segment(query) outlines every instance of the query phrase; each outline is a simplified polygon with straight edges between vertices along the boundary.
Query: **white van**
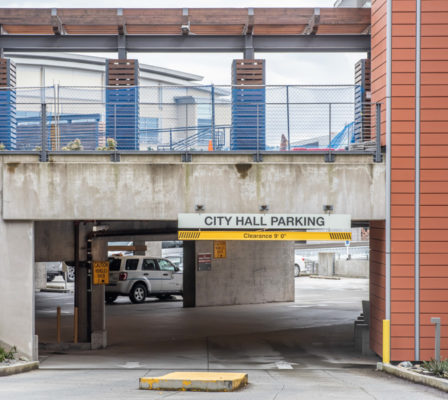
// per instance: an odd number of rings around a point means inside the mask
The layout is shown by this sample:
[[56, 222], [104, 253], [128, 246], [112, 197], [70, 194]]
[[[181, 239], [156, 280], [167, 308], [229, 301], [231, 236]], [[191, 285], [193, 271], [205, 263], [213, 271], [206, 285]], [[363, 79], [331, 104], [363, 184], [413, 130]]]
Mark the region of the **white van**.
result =
[[162, 299], [174, 294], [183, 294], [183, 274], [173, 263], [166, 259], [147, 256], [120, 256], [109, 258], [109, 284], [105, 286], [106, 298], [106, 302], [110, 304], [114, 302], [119, 295], [128, 296], [133, 303], [141, 303], [149, 296], [154, 296]]

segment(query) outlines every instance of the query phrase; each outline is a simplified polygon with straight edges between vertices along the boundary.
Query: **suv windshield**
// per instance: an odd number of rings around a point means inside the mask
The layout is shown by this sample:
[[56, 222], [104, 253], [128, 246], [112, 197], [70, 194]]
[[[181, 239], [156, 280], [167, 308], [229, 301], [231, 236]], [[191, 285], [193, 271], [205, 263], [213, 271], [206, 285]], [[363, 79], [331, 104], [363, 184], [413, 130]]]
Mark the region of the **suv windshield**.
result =
[[170, 263], [170, 262], [166, 260], [161, 259], [157, 261], [161, 270], [170, 271], [175, 271], [175, 269], [174, 265]]

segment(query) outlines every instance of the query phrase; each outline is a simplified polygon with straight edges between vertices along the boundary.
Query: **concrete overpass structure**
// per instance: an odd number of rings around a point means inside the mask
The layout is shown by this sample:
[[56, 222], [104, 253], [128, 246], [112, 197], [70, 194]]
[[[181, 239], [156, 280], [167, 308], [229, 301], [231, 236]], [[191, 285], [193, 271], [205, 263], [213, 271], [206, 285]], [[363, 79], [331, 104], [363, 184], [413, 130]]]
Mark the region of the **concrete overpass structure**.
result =
[[[195, 212], [195, 205], [200, 204], [210, 213], [228, 212], [260, 213], [260, 205], [268, 205], [272, 213], [322, 213], [323, 204], [332, 204], [336, 213], [351, 214], [354, 223], [384, 219], [384, 189], [385, 169], [383, 163], [375, 163], [371, 155], [339, 155], [333, 164], [325, 162], [322, 155], [280, 154], [265, 155], [262, 163], [253, 161], [251, 154], [195, 154], [189, 163], [182, 162], [179, 154], [147, 154], [122, 155], [119, 163], [111, 161], [109, 155], [52, 155], [47, 163], [40, 162], [37, 155], [8, 154], [1, 157], [2, 220], [1, 225], [3, 268], [9, 278], [1, 282], [2, 321], [12, 321], [1, 328], [0, 335], [3, 341], [17, 344], [21, 351], [29, 355], [37, 353], [33, 339], [33, 266], [35, 261], [70, 260], [77, 262], [77, 296], [80, 309], [80, 339], [90, 341], [87, 331], [90, 322], [95, 334], [93, 340], [98, 347], [106, 344], [104, 321], [104, 287], [91, 287], [91, 311], [97, 313], [92, 322], [88, 321], [87, 294], [87, 260], [107, 259], [107, 240], [155, 240], [176, 238], [178, 213]], [[292, 243], [254, 242], [229, 244], [229, 256], [220, 267], [206, 275], [194, 272], [197, 253], [211, 251], [212, 242], [186, 243], [184, 297], [186, 306], [250, 303], [291, 300], [293, 295]], [[91, 235], [94, 220], [111, 228], [103, 234]], [[20, 294], [9, 279], [22, 282]], [[217, 281], [225, 282], [219, 291], [216, 286]], [[256, 268], [259, 279], [252, 280]], [[91, 240], [91, 254], [87, 251]]]
[[[66, 212], [68, 221], [85, 215], [95, 219], [104, 212], [98, 205], [110, 194], [96, 176], [84, 174], [93, 169], [114, 187], [134, 191], [138, 202], [126, 195], [117, 199], [124, 214], [131, 215], [134, 207], [145, 215], [162, 215], [173, 223], [174, 213], [166, 205], [161, 205], [158, 190], [163, 190], [165, 181], [158, 177], [178, 174], [175, 182], [182, 187], [179, 205], [188, 211], [199, 201], [208, 201], [219, 209], [219, 202], [214, 203], [208, 188], [192, 191], [190, 178], [198, 185], [204, 176], [200, 170], [217, 174], [219, 182], [230, 183], [239, 201], [238, 210], [260, 205], [245, 206], [244, 196], [280, 207], [284, 204], [299, 208], [293, 196], [300, 195], [296, 183], [309, 180], [303, 172], [328, 183], [328, 187], [315, 186], [316, 201], [330, 198], [345, 210], [341, 200], [337, 200], [337, 192], [349, 193], [355, 219], [369, 220], [371, 229], [371, 319], [370, 324], [372, 349], [379, 355], [383, 354], [383, 320], [391, 323], [390, 345], [384, 348], [391, 351], [391, 360], [428, 360], [434, 353], [432, 317], [442, 318], [443, 333], [448, 320], [446, 291], [448, 279], [446, 266], [448, 229], [447, 207], [448, 177], [446, 128], [448, 103], [446, 87], [448, 83], [447, 42], [448, 4], [429, 0], [375, 0], [371, 9], [220, 9], [131, 10], [121, 9], [97, 10], [48, 10], [0, 9], [0, 23], [5, 34], [0, 36], [0, 47], [5, 51], [62, 51], [73, 50], [118, 52], [119, 60], [111, 60], [107, 67], [112, 72], [108, 85], [120, 89], [136, 85], [139, 79], [135, 61], [126, 59], [127, 51], [242, 51], [244, 59], [234, 61], [233, 82], [242, 95], [255, 94], [265, 83], [265, 61], [255, 59], [254, 51], [369, 51], [370, 59], [362, 64], [362, 72], [370, 71], [372, 102], [383, 103], [381, 120], [369, 121], [381, 131], [379, 137], [386, 153], [385, 168], [380, 164], [364, 165], [357, 171], [350, 164], [340, 165], [345, 156], [327, 157], [331, 164], [313, 165], [312, 153], [302, 166], [299, 155], [273, 154], [270, 166], [258, 165], [249, 167], [251, 160], [222, 160], [222, 154], [216, 154], [212, 164], [223, 162], [219, 169], [209, 165], [196, 167], [195, 162], [179, 166], [166, 160], [155, 167], [148, 159], [138, 170], [147, 170], [150, 181], [143, 179], [133, 163], [122, 166], [79, 159], [67, 154], [65, 160], [39, 165], [33, 155], [9, 155], [3, 165], [2, 221], [0, 227], [7, 276], [25, 281], [30, 293], [35, 231], [46, 228], [34, 219], [65, 219], [58, 212]], [[11, 303], [15, 295], [7, 283], [1, 282], [2, 320], [14, 327], [14, 318], [23, 324], [18, 331], [0, 330], [0, 338], [8, 342], [17, 339], [24, 354], [33, 355], [32, 298], [19, 305]], [[78, 191], [66, 189], [78, 201], [62, 204], [56, 196], [64, 196], [64, 178], [76, 182], [78, 176], [86, 176], [85, 184], [91, 188], [99, 185], [100, 191], [84, 202]], [[92, 293], [92, 304], [96, 304], [93, 331], [98, 332], [98, 343], [104, 343], [101, 306], [103, 293], [99, 289]], [[363, 194], [355, 194], [367, 202], [358, 208], [349, 187], [337, 184], [349, 181], [351, 173], [368, 182], [362, 182]], [[13, 72], [7, 60], [1, 60], [2, 86], [14, 86]], [[133, 188], [124, 175], [156, 188], [148, 204], [141, 186]], [[98, 240], [84, 257], [105, 258], [104, 243]], [[277, 173], [289, 178], [274, 195]], [[448, 336], [442, 334], [442, 357], [448, 354]], [[41, 154], [41, 161], [53, 160], [44, 145]], [[197, 249], [193, 245], [186, 250], [187, 258], [193, 259]], [[116, 202], [102, 204], [112, 215]], [[286, 253], [283, 249], [265, 248], [272, 254]], [[311, 212], [317, 204], [305, 203], [304, 211]], [[191, 275], [186, 287], [198, 289]], [[92, 226], [92, 221], [83, 225], [85, 236]], [[268, 185], [261, 184], [263, 173], [270, 180]], [[153, 202], [160, 207], [151, 211], [146, 210]], [[257, 141], [256, 162], [261, 150]], [[235, 203], [229, 202], [227, 206], [234, 210]], [[115, 71], [124, 69], [123, 76]]]

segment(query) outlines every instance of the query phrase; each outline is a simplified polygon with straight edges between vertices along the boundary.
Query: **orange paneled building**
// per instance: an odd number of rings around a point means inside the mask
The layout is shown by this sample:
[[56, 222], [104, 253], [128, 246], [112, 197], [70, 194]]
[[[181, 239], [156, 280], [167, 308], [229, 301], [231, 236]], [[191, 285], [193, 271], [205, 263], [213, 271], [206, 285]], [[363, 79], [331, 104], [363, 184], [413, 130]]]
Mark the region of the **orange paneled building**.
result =
[[[390, 250], [386, 247], [387, 227], [386, 222], [371, 222], [371, 307], [371, 347], [378, 354], [382, 355], [382, 319], [391, 319], [391, 360], [426, 360], [434, 356], [434, 326], [431, 322], [431, 317], [440, 317], [442, 325], [441, 355], [448, 358], [448, 108], [448, 2], [432, 0], [392, 0], [389, 5], [387, 0], [373, 0], [372, 5], [371, 51], [372, 61], [372, 101], [385, 103], [382, 129], [383, 141], [390, 149]], [[387, 252], [390, 256], [390, 278], [386, 274]], [[388, 10], [391, 14], [389, 38], [387, 28]], [[390, 136], [390, 142], [386, 144], [386, 131]], [[387, 311], [387, 300], [391, 306]], [[389, 278], [390, 290], [387, 283]]]

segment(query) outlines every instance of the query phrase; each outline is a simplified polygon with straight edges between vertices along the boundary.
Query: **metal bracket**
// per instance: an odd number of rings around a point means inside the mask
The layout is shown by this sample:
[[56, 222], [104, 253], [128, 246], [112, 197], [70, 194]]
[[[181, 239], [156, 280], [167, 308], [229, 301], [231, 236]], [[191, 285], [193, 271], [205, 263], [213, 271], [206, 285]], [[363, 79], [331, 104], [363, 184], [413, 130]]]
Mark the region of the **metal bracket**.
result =
[[262, 154], [258, 153], [255, 153], [253, 156], [253, 161], [256, 162], [263, 162], [263, 158]]
[[245, 45], [243, 58], [247, 60], [251, 60], [254, 59], [255, 55], [253, 40], [253, 38], [252, 34], [247, 34], [249, 35], [245, 35]]
[[435, 324], [435, 359], [440, 362], [440, 339], [441, 341], [440, 334], [440, 329], [441, 321], [440, 317], [432, 317], [430, 321], [431, 321], [432, 324]]
[[187, 36], [190, 34], [190, 27], [189, 12], [188, 8], [183, 8], [182, 13], [182, 22], [181, 29], [182, 35]]
[[126, 39], [126, 35], [122, 34], [118, 34], [117, 38], [118, 58], [122, 60], [128, 59], [127, 58]]
[[181, 161], [184, 162], [191, 162], [192, 160], [192, 155], [189, 153], [182, 153], [181, 157]]
[[324, 157], [325, 162], [327, 162], [331, 163], [335, 161], [335, 157], [334, 153], [333, 153], [329, 152], [331, 153], [326, 153]]
[[316, 34], [319, 27], [320, 19], [320, 9], [315, 7], [313, 16], [310, 19], [308, 23], [303, 32], [304, 35], [314, 35]]
[[114, 153], [111, 153], [111, 162], [120, 162], [120, 153], [116, 152], [112, 152]]
[[383, 162], [383, 158], [381, 152], [375, 152], [374, 156], [373, 157], [373, 161], [376, 163], [381, 163]]
[[66, 33], [64, 26], [60, 18], [57, 14], [57, 10], [58, 9], [54, 8], [51, 11], [51, 19], [53, 32], [55, 36], [65, 35]]

